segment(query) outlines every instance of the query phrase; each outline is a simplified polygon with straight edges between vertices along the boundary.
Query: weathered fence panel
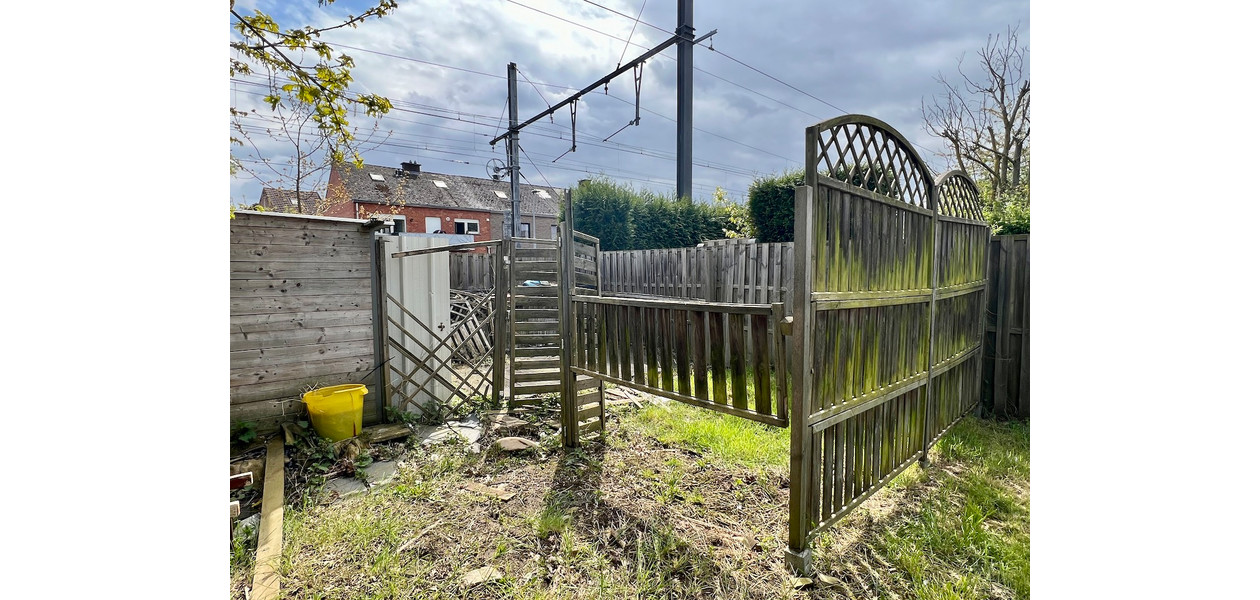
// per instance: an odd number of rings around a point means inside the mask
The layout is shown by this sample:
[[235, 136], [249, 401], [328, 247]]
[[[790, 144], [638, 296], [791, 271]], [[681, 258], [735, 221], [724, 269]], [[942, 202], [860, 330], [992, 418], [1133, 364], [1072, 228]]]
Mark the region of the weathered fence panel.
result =
[[988, 271], [989, 283], [983, 373], [982, 401], [999, 416], [1014, 416], [1027, 419], [1030, 415], [1029, 347], [1030, 297], [1030, 281], [1029, 234], [996, 236], [989, 242]]
[[904, 137], [881, 121], [851, 114], [810, 127], [806, 133], [806, 185], [797, 189], [792, 312], [792, 441], [788, 563], [799, 572], [810, 570], [809, 541], [881, 488], [916, 459], [924, 460], [931, 445], [978, 402], [988, 227], [980, 218], [978, 191], [964, 174], [954, 171], [935, 178]]
[[600, 257], [604, 293], [614, 295], [647, 295], [741, 304], [767, 304], [785, 302], [790, 289], [793, 260], [793, 243], [754, 243], [750, 240], [722, 240], [721, 243], [706, 243], [699, 247], [603, 252]]
[[571, 368], [573, 372], [705, 408], [777, 426], [787, 425], [787, 396], [777, 383], [785, 380], [771, 372], [771, 353], [784, 344], [771, 344], [778, 305], [746, 305], [709, 302], [587, 296], [575, 295], [572, 299], [574, 327], [571, 338], [575, 354]]
[[375, 377], [369, 377], [374, 361], [370, 248], [374, 234], [359, 220], [239, 211], [230, 223], [230, 419], [234, 422], [255, 422], [261, 430], [275, 429], [281, 422], [299, 417], [306, 412], [299, 399], [310, 388], [347, 383], [366, 383], [370, 392], [364, 407], [364, 423], [378, 422]]
[[494, 279], [495, 267], [494, 260], [502, 258], [493, 253], [483, 252], [452, 252], [449, 257], [450, 285], [450, 290], [477, 291], [486, 291], [494, 289], [495, 277]]

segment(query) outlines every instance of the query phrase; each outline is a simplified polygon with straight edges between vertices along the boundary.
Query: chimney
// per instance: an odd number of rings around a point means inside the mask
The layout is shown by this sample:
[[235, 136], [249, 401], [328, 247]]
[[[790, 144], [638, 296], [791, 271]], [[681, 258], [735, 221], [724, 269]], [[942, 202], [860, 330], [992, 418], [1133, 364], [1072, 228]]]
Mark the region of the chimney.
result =
[[415, 162], [409, 161], [405, 161], [401, 163], [402, 171], [409, 173], [421, 173], [421, 164]]

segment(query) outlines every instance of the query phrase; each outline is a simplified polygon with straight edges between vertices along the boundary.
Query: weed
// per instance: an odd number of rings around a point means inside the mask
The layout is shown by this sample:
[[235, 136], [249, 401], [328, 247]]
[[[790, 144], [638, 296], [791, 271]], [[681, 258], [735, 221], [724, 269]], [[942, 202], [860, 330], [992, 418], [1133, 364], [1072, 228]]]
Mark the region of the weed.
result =
[[550, 503], [532, 519], [532, 523], [535, 535], [540, 539], [548, 539], [552, 533], [562, 532], [568, 527], [571, 517], [558, 504]]
[[257, 423], [250, 421], [246, 422], [239, 422], [232, 425], [231, 432], [231, 436], [233, 443], [237, 442], [247, 444], [257, 439]]

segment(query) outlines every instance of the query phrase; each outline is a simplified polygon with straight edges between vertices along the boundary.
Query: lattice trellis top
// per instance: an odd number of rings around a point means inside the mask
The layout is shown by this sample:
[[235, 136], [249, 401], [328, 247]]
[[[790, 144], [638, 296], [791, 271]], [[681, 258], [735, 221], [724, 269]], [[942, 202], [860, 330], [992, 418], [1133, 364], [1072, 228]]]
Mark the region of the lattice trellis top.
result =
[[970, 177], [960, 170], [953, 170], [943, 174], [936, 179], [936, 184], [938, 192], [938, 206], [939, 214], [983, 222], [979, 190]]
[[865, 115], [847, 115], [818, 124], [810, 129], [813, 147], [816, 157], [814, 164], [806, 167], [841, 181], [865, 188], [887, 197], [930, 210], [931, 189], [933, 184], [930, 170], [902, 135], [886, 123]]

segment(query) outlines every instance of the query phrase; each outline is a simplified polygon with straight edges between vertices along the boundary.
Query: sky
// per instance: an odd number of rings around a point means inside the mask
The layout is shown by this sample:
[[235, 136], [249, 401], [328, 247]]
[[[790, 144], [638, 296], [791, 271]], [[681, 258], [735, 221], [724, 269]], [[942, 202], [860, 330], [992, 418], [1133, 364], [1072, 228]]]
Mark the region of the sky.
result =
[[[960, 58], [967, 70], [978, 66], [974, 56], [989, 36], [1017, 26], [1024, 45], [1030, 45], [1029, 1], [961, 1], [761, 2], [750, 0], [696, 1], [693, 12], [697, 37], [715, 29], [717, 34], [694, 48], [693, 198], [709, 200], [720, 186], [731, 198], [742, 201], [752, 180], [803, 166], [805, 127], [847, 113], [866, 114], [885, 121], [906, 136], [935, 171], [947, 169], [940, 142], [924, 130], [921, 103], [941, 91], [937, 75], [956, 78]], [[365, 162], [390, 166], [412, 159], [431, 172], [486, 177], [488, 161], [506, 159], [506, 144], [488, 145], [506, 127], [507, 63], [518, 64], [519, 115], [522, 121], [552, 106], [669, 37], [677, 23], [676, 0], [562, 0], [404, 1], [387, 17], [325, 34], [323, 39], [355, 60], [353, 89], [387, 96], [396, 108], [379, 121], [354, 117]], [[522, 179], [535, 185], [572, 186], [580, 179], [599, 175], [671, 196], [676, 186], [677, 49], [672, 47], [648, 61], [642, 78], [640, 124], [615, 133], [634, 117], [634, 79], [629, 72], [577, 102], [577, 151], [570, 152], [572, 125], [567, 107], [522, 130]], [[237, 11], [263, 10], [285, 27], [334, 24], [366, 3], [344, 0], [321, 9], [315, 2], [237, 0]], [[268, 139], [263, 118], [250, 117], [252, 147], [234, 147], [233, 153], [267, 181], [278, 181], [260, 161], [281, 167], [294, 156], [293, 146]], [[232, 106], [265, 114], [260, 77], [244, 76], [229, 81]], [[263, 183], [243, 171], [231, 179], [232, 204], [257, 202]]]

